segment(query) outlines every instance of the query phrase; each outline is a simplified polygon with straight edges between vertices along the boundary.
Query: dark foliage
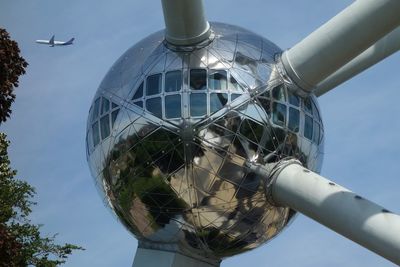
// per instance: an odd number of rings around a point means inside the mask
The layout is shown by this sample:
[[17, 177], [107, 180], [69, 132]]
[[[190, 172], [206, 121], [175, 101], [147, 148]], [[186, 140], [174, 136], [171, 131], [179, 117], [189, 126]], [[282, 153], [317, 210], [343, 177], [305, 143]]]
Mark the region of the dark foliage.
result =
[[0, 28], [0, 123], [5, 122], [11, 113], [11, 105], [15, 99], [14, 88], [18, 87], [18, 82], [19, 76], [25, 73], [25, 69], [28, 64], [20, 55], [20, 51], [17, 42], [10, 39], [8, 32], [4, 29]]

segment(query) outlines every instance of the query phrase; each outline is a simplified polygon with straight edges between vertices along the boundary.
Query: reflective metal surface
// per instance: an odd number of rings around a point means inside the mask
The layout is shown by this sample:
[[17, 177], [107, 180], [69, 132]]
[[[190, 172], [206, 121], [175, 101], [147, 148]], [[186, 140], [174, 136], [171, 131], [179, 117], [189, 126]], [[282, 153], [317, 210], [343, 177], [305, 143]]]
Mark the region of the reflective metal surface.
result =
[[315, 96], [300, 97], [288, 90], [275, 66], [275, 56], [282, 51], [271, 42], [242, 28], [218, 23], [212, 23], [213, 41], [204, 47], [191, 47], [184, 50], [165, 45], [163, 31], [155, 33], [129, 49], [112, 67], [98, 89], [89, 113], [87, 129], [87, 157], [92, 174], [104, 200], [127, 228], [144, 244], [177, 251], [187, 255], [218, 260], [258, 247], [278, 234], [295, 214], [290, 209], [272, 206], [267, 202], [263, 189], [263, 180], [247, 167], [251, 162], [266, 164], [289, 156], [297, 158], [309, 169], [319, 172], [322, 163], [323, 145], [323, 125]]

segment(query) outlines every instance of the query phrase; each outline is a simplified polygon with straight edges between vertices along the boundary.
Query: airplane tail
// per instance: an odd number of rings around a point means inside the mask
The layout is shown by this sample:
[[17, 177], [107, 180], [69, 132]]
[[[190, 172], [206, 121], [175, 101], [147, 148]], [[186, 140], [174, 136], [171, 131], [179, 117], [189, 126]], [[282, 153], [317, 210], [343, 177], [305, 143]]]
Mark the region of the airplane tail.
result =
[[54, 46], [54, 41], [55, 35], [53, 35], [49, 41], [50, 46]]
[[70, 40], [65, 43], [65, 45], [67, 45], [72, 44], [75, 39], [76, 38], [71, 38]]

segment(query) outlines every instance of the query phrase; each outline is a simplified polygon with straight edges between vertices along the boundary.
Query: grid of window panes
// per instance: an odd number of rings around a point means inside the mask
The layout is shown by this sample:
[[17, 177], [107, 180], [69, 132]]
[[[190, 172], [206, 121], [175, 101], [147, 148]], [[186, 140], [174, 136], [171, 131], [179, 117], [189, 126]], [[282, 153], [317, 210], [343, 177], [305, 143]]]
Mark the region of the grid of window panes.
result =
[[118, 114], [120, 110], [118, 105], [104, 97], [98, 97], [95, 101], [93, 106], [89, 113], [90, 113], [91, 129], [91, 136], [93, 148], [97, 146], [99, 143], [110, 135], [112, 127], [113, 127]]
[[[219, 110], [224, 106], [244, 93], [243, 89], [227, 70], [210, 70], [198, 68], [188, 70], [189, 89], [189, 112], [191, 117], [200, 117], [211, 114]], [[182, 118], [182, 106], [183, 74], [182, 70], [174, 70], [169, 72], [150, 75], [143, 80], [136, 90], [132, 98], [133, 104], [145, 109], [160, 118], [171, 119]]]
[[307, 139], [312, 140], [316, 143], [318, 144], [321, 142], [323, 135], [323, 130], [322, 121], [317, 107], [315, 103], [310, 96], [309, 98], [304, 98], [303, 104], [304, 106], [305, 115], [304, 130], [304, 135]]
[[273, 124], [287, 129], [292, 132], [296, 133], [300, 133], [306, 138], [318, 144], [320, 143], [323, 135], [323, 131], [322, 122], [317, 108], [315, 103], [311, 97], [301, 98], [290, 91], [286, 89], [284, 85], [279, 85], [271, 90], [260, 95], [257, 98], [263, 107], [270, 116]]
[[286, 89], [288, 101], [287, 99], [288, 111], [288, 129], [293, 132], [298, 133], [300, 130], [300, 109], [301, 111], [300, 104], [301, 104], [300, 97], [296, 95], [289, 90], [287, 90]]

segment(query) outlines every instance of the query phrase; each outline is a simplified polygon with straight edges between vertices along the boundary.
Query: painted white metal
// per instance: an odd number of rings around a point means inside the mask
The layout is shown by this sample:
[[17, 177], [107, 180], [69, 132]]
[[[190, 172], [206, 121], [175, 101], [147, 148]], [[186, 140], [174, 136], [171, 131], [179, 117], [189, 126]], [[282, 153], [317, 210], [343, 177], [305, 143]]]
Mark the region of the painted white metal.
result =
[[315, 86], [379, 40], [400, 25], [400, 0], [358, 0], [352, 4], [307, 37], [290, 49], [284, 52], [281, 59], [287, 73], [292, 80], [303, 89], [307, 91], [312, 91]]
[[172, 252], [157, 250], [142, 248], [138, 247], [136, 253], [132, 267], [217, 267], [220, 265], [212, 265], [208, 263], [191, 258], [188, 257], [181, 254]]
[[192, 45], [205, 40], [210, 37], [210, 26], [208, 22], [205, 18], [203, 4], [203, 0], [162, 0], [162, 3], [166, 28], [166, 40], [170, 43], [176, 45]]
[[400, 26], [393, 31], [384, 37], [372, 46], [359, 55], [344, 66], [317, 85], [316, 90], [315, 88], [314, 92], [316, 96], [320, 96], [326, 93], [360, 73], [384, 59], [400, 50]]
[[279, 205], [288, 206], [308, 216], [331, 229], [389, 260], [400, 265], [400, 216], [386, 210], [382, 207], [370, 201], [359, 196], [345, 188], [330, 181], [319, 175], [308, 170], [297, 164], [288, 164], [279, 171], [274, 178], [270, 191], [273, 201]]

